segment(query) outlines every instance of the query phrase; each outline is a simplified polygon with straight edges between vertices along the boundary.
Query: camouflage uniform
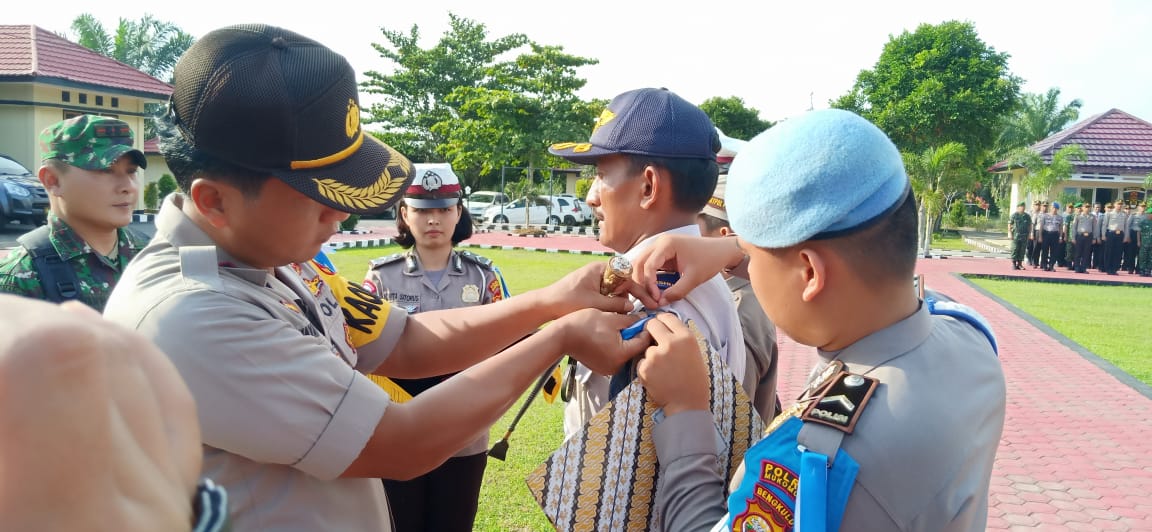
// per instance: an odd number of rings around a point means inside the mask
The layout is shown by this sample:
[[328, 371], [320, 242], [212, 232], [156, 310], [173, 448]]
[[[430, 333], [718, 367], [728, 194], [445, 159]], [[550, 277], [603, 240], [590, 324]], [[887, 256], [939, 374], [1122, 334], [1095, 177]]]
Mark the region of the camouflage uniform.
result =
[[1032, 224], [1032, 217], [1027, 213], [1016, 212], [1012, 214], [1010, 221], [1012, 237], [1012, 250], [1011, 254], [1014, 267], [1019, 267], [1025, 258], [1025, 254], [1028, 244], [1028, 239]]
[[[1152, 218], [1149, 218], [1146, 212], [1145, 219], [1139, 222], [1139, 227], [1140, 243], [1138, 259], [1137, 263], [1140, 269], [1140, 274], [1144, 276], [1148, 276], [1152, 275]], [[1151, 208], [1148, 212], [1152, 212]]]
[[[118, 255], [111, 259], [95, 251], [66, 223], [50, 212], [48, 219], [50, 234], [49, 239], [63, 261], [75, 271], [79, 282], [77, 299], [98, 311], [102, 311], [114, 285], [129, 262], [148, 241], [144, 237], [126, 228], [118, 229]], [[0, 263], [0, 292], [14, 294], [37, 299], [45, 299], [38, 273], [27, 250], [22, 247], [16, 247]]]

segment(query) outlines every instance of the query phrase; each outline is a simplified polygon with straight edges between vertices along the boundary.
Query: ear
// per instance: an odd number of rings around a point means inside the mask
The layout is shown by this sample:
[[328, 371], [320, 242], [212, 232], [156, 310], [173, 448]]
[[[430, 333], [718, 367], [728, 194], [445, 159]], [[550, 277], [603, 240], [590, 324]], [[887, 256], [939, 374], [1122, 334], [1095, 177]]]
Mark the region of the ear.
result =
[[226, 185], [215, 181], [204, 179], [195, 179], [191, 185], [189, 195], [197, 210], [213, 227], [220, 228], [228, 226], [228, 197], [230, 193], [240, 194], [238, 190], [232, 189]]
[[54, 168], [44, 165], [39, 168], [38, 175], [38, 179], [51, 196], [60, 196], [60, 185], [59, 176]]
[[664, 196], [671, 193], [671, 188], [667, 186], [667, 176], [665, 171], [653, 165], [647, 165], [641, 175], [643, 182], [642, 194], [640, 206], [644, 209], [650, 209], [656, 206], [658, 201]]
[[724, 226], [719, 229], [720, 236], [725, 237], [731, 236], [735, 235], [734, 231], [728, 226]]
[[801, 299], [805, 302], [812, 302], [823, 290], [827, 281], [828, 265], [824, 256], [816, 249], [808, 247], [800, 250], [799, 255], [802, 267], [799, 273], [804, 287]]

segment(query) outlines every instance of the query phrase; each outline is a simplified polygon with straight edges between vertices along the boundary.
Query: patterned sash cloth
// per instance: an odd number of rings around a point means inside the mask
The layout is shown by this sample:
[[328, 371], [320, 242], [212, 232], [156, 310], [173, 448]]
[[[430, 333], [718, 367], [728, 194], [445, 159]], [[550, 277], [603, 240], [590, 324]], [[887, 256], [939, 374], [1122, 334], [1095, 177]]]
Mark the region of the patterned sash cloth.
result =
[[[646, 389], [635, 379], [587, 423], [584, 428], [567, 439], [557, 451], [526, 478], [528, 488], [551, 522], [559, 532], [577, 531], [662, 530], [654, 506], [659, 469], [652, 433], [657, 406], [647, 398]], [[739, 465], [746, 450], [759, 439], [763, 429], [763, 423], [740, 384], [727, 368], [726, 364], [710, 348], [690, 319], [687, 324], [695, 334], [707, 361], [711, 380], [711, 407], [720, 440], [726, 445], [716, 465], [721, 478], [728, 479]]]

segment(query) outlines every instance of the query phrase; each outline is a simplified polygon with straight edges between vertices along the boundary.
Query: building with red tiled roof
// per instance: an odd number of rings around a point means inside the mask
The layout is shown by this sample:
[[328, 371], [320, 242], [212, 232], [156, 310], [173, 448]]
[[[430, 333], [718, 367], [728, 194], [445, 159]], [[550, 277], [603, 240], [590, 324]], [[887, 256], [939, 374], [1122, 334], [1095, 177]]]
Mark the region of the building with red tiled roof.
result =
[[[1054, 187], [1044, 199], [1054, 199], [1068, 195], [1077, 196], [1087, 203], [1106, 203], [1122, 200], [1130, 204], [1136, 204], [1144, 200], [1149, 192], [1144, 182], [1152, 170], [1152, 124], [1118, 109], [1111, 110], [1088, 118], [1029, 147], [1047, 163], [1051, 163], [1054, 153], [1066, 146], [1077, 145], [1084, 149], [1087, 156], [1085, 161], [1073, 161], [1074, 168], [1072, 177]], [[1020, 184], [1026, 170], [1010, 167], [1006, 161], [1001, 161], [989, 169], [994, 172], [1012, 174], [1010, 206], [1028, 200]]]
[[[0, 125], [0, 150], [34, 170], [40, 166], [37, 134], [45, 128], [63, 119], [82, 114], [113, 116], [127, 122], [137, 134], [137, 148], [144, 149], [145, 104], [165, 103], [172, 92], [172, 86], [123, 63], [99, 54], [43, 28], [31, 25], [0, 25]], [[161, 157], [149, 157], [149, 166], [145, 173], [147, 180], [153, 180], [168, 171]]]

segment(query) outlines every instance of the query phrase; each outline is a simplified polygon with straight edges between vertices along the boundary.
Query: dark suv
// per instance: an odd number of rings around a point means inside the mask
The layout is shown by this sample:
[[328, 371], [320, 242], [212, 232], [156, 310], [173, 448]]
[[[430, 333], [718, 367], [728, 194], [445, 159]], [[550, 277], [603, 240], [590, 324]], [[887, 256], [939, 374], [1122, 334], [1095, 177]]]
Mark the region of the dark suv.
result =
[[47, 192], [35, 175], [21, 164], [10, 157], [0, 154], [0, 225], [5, 226], [14, 220], [31, 225], [44, 225], [49, 205]]

